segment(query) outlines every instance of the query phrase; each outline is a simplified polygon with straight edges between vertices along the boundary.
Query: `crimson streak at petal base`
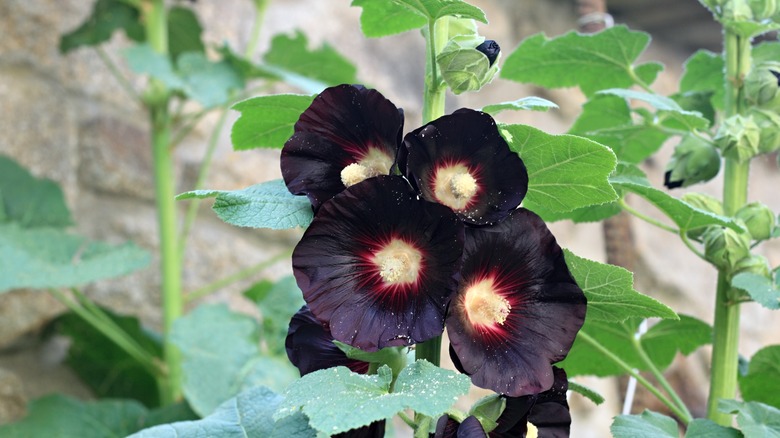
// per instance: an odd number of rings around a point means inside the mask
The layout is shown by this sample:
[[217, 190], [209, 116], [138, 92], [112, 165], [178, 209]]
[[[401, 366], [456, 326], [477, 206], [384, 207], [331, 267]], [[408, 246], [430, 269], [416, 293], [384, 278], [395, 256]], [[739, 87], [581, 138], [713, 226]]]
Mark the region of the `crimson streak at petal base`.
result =
[[366, 351], [373, 351], [390, 346], [403, 346], [425, 341], [442, 334], [445, 309], [455, 288], [463, 245], [463, 226], [452, 211], [447, 207], [419, 199], [403, 177], [397, 176], [378, 176], [352, 186], [322, 205], [313, 221], [294, 250], [292, 258], [294, 275], [312, 312], [319, 320], [328, 324], [335, 339]]
[[451, 301], [447, 322], [451, 356], [457, 368], [471, 377], [474, 384], [512, 397], [539, 393], [550, 388], [553, 383], [553, 369], [551, 364], [564, 359], [584, 321], [587, 299], [568, 271], [562, 251], [540, 217], [525, 209], [517, 209], [505, 220], [495, 226], [467, 229], [460, 283], [456, 294]]
[[406, 162], [407, 176], [419, 191], [424, 199], [446, 205], [454, 210], [466, 223], [480, 225], [495, 223], [503, 219], [522, 202], [528, 188], [528, 175], [524, 164], [518, 155], [510, 150], [506, 141], [502, 138], [492, 117], [483, 112], [467, 109], [461, 109], [450, 115], [444, 116], [406, 135], [399, 161]]
[[401, 140], [404, 119], [403, 112], [376, 90], [370, 90], [358, 85], [340, 85], [325, 89], [301, 115], [294, 127], [294, 134], [285, 144], [281, 154], [281, 168], [284, 181], [291, 193], [298, 195], [306, 195], [316, 210], [323, 203], [347, 187], [370, 177], [389, 174], [394, 163]]

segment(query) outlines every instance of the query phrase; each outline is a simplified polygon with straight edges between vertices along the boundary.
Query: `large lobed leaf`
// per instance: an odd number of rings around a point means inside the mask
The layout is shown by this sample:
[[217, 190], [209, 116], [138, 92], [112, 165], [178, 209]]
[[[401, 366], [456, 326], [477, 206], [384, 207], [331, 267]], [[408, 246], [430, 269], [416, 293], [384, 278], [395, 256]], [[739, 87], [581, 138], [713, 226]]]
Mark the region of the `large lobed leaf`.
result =
[[200, 190], [183, 193], [177, 196], [176, 200], [217, 197], [213, 209], [222, 220], [233, 225], [244, 227], [282, 229], [308, 226], [313, 218], [312, 206], [306, 197], [292, 195], [287, 189], [283, 181], [279, 179], [251, 186], [245, 189], [234, 191]]
[[120, 29], [124, 30], [127, 36], [134, 41], [143, 41], [145, 37], [145, 32], [140, 20], [140, 12], [135, 8], [120, 0], [98, 0], [94, 5], [90, 17], [76, 29], [61, 36], [59, 47], [62, 54], [82, 46], [93, 46], [98, 45], [109, 40], [115, 31]]
[[775, 408], [758, 402], [741, 402], [734, 400], [720, 400], [718, 404], [718, 408], [721, 412], [737, 414], [737, 422], [745, 438], [780, 438], [780, 409]]
[[246, 389], [263, 385], [279, 390], [283, 388], [296, 377], [297, 373], [286, 360], [261, 354], [260, 347], [260, 330], [256, 321], [250, 317], [230, 311], [225, 305], [202, 305], [187, 315], [175, 321], [171, 334], [171, 340], [177, 347], [183, 356], [182, 369], [184, 375], [183, 392], [194, 411], [203, 416], [210, 414], [222, 403]]
[[523, 205], [533, 211], [542, 210], [557, 212], [567, 212], [581, 207], [609, 202], [617, 199], [617, 194], [608, 182], [608, 177], [615, 168], [616, 162], [615, 155], [606, 147], [587, 139], [569, 135], [551, 135], [527, 125], [502, 125], [501, 130], [511, 149], [519, 154], [527, 168], [529, 179], [528, 192]]
[[72, 225], [71, 215], [66, 205], [63, 193], [59, 186], [53, 180], [36, 178], [14, 161], [7, 157], [0, 155], [0, 222], [7, 221], [15, 222], [24, 228], [41, 227], [63, 227]]
[[750, 361], [747, 373], [739, 376], [739, 383], [741, 394], [745, 401], [757, 401], [774, 407], [780, 409], [780, 367], [780, 345], [771, 345], [763, 348], [754, 354]]
[[98, 280], [124, 275], [146, 266], [150, 260], [149, 253], [131, 243], [115, 246], [99, 242], [90, 241], [82, 237], [68, 234], [60, 229], [44, 228], [25, 229], [14, 223], [0, 225], [0, 292], [18, 288], [45, 288], [78, 286]]
[[573, 31], [561, 36], [551, 39], [542, 34], [538, 34], [525, 39], [507, 58], [501, 73], [502, 78], [524, 83], [532, 83], [549, 88], [554, 88], [579, 86], [586, 95], [591, 95], [597, 91], [609, 88], [627, 88], [635, 84], [635, 75], [649, 85], [661, 69], [660, 64], [648, 63], [636, 67], [632, 65], [650, 42], [650, 36], [643, 32], [632, 31], [623, 25], [610, 28], [595, 34], [585, 35]]
[[300, 116], [312, 103], [314, 97], [307, 95], [282, 94], [282, 95], [261, 96], [245, 100], [234, 105], [233, 109], [238, 111], [242, 114], [234, 124], [231, 131], [231, 139], [235, 150], [245, 150], [257, 148], [272, 148], [281, 149], [289, 138], [293, 135], [294, 127]]
[[382, 366], [376, 375], [361, 375], [350, 371], [345, 367], [332, 368], [308, 374], [291, 385], [286, 392], [286, 396], [274, 418], [281, 419], [301, 412], [309, 418], [309, 423], [314, 429], [329, 435], [343, 432], [394, 416], [398, 412], [407, 409], [436, 418], [450, 408], [457, 398], [468, 391], [471, 382], [467, 376], [437, 367], [424, 360], [420, 360], [401, 370], [391, 393], [392, 372], [388, 366]]
[[765, 276], [749, 273], [741, 273], [734, 276], [732, 280], [732, 286], [748, 293], [753, 300], [763, 306], [769, 309], [774, 310], [780, 309], [780, 286]]

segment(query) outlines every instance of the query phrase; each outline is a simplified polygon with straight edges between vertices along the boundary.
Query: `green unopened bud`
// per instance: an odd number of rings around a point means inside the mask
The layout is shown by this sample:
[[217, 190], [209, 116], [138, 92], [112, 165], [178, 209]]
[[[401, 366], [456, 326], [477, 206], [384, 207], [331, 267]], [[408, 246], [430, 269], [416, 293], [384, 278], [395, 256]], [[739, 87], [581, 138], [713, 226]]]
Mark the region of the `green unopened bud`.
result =
[[694, 207], [717, 215], [723, 215], [724, 213], [723, 207], [721, 201], [714, 197], [703, 193], [690, 192], [685, 194], [681, 198], [682, 200]]
[[734, 268], [734, 275], [741, 273], [750, 273], [766, 277], [770, 277], [770, 269], [768, 260], [763, 256], [755, 254], [751, 254], [738, 262]]
[[743, 221], [748, 231], [753, 239], [758, 241], [765, 240], [770, 238], [775, 227], [775, 216], [772, 210], [767, 206], [758, 202], [752, 202], [742, 207], [736, 212], [735, 217]]
[[676, 147], [672, 157], [666, 168], [664, 184], [667, 188], [685, 187], [712, 179], [719, 172], [721, 160], [717, 150], [709, 143], [693, 135], [688, 135]]
[[710, 227], [703, 236], [703, 240], [705, 251], [705, 258], [718, 268], [731, 271], [741, 259], [748, 256], [750, 252], [749, 243], [747, 236], [728, 228], [720, 227]]
[[770, 19], [775, 14], [776, 10], [776, 0], [748, 0], [748, 3], [754, 18], [757, 21], [761, 21], [766, 19]]
[[753, 12], [747, 0], [729, 0], [722, 5], [722, 19], [723, 23], [752, 21], [754, 19]]
[[500, 56], [500, 49], [497, 43], [487, 44], [484, 38], [477, 36], [459, 36], [451, 39], [437, 57], [437, 61], [443, 78], [455, 95], [468, 91], [476, 91], [492, 81], [498, 71], [498, 64], [497, 60]]
[[760, 131], [759, 153], [769, 153], [780, 149], [780, 115], [773, 111], [769, 110], [755, 108], [751, 110], [750, 115], [759, 127]]
[[757, 124], [751, 117], [747, 117], [740, 115], [735, 115], [725, 120], [720, 127], [715, 138], [715, 142], [724, 157], [733, 159], [741, 163], [746, 161], [758, 154], [758, 147], [760, 139], [760, 130]]
[[753, 67], [745, 79], [744, 85], [745, 97], [751, 102], [757, 105], [764, 105], [770, 102], [777, 96], [780, 89], [780, 85], [778, 81], [778, 74], [780, 74], [780, 62], [772, 61], [763, 62]]

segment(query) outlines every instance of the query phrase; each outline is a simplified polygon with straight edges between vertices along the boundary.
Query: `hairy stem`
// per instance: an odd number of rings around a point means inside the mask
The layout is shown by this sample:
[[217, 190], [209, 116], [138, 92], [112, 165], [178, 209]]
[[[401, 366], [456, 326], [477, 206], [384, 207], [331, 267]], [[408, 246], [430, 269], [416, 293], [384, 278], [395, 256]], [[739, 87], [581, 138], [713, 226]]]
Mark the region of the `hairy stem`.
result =
[[262, 25], [267, 7], [270, 1], [266, 0], [254, 0], [255, 10], [256, 10], [251, 33], [251, 36], [246, 48], [244, 55], [245, 58], [250, 59], [254, 54], [256, 50]]
[[648, 223], [666, 231], [677, 234], [680, 232], [677, 229], [642, 213], [629, 205], [625, 200], [621, 198], [619, 202], [621, 208], [630, 214]]
[[692, 419], [692, 416], [688, 408], [671, 385], [648, 355], [637, 337], [632, 338], [632, 342], [641, 359], [647, 367], [681, 411], [683, 411], [688, 419]]
[[445, 110], [446, 86], [439, 75], [438, 68], [436, 61], [437, 54], [442, 50], [447, 41], [449, 22], [446, 17], [433, 22], [429, 22], [426, 38], [426, 46], [428, 54], [426, 62], [426, 77], [424, 85], [424, 94], [422, 122], [425, 124], [442, 116]]

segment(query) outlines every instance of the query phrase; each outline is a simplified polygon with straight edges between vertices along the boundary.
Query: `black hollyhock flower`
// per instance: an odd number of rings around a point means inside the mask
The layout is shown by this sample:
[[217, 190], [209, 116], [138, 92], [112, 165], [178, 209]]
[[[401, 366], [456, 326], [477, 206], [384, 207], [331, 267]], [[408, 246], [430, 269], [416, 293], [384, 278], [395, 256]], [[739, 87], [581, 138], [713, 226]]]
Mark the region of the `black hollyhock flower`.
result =
[[541, 392], [550, 388], [553, 383], [552, 363], [562, 360], [567, 354], [584, 320], [586, 309], [586, 298], [570, 274], [561, 249], [541, 218], [526, 209], [517, 209], [505, 220], [493, 227], [467, 228], [460, 282], [457, 292], [452, 298], [446, 323], [450, 340], [450, 354], [457, 368], [470, 376], [475, 385], [514, 397]]
[[397, 176], [378, 176], [348, 188], [323, 205], [295, 249], [292, 258], [294, 275], [312, 312], [319, 320], [327, 323], [335, 339], [366, 351], [373, 351], [390, 346], [404, 346], [430, 339], [442, 333], [446, 306], [455, 288], [463, 243], [463, 227], [451, 210], [441, 205], [419, 199], [403, 177]]
[[291, 319], [285, 343], [286, 350], [289, 360], [299, 369], [301, 376], [319, 370], [339, 366], [345, 366], [354, 372], [364, 374], [368, 371], [369, 363], [351, 359], [333, 343], [334, 339], [326, 325], [317, 320], [305, 304]]
[[408, 134], [405, 138], [407, 176], [424, 199], [440, 203], [453, 209], [466, 223], [480, 225], [498, 222], [519, 205], [527, 192], [528, 178], [526, 168], [518, 155], [510, 150], [506, 142], [499, 133], [494, 120], [486, 113], [462, 108], [451, 115], [442, 117]]
[[347, 187], [370, 177], [389, 174], [394, 163], [401, 140], [403, 124], [403, 112], [376, 90], [370, 90], [358, 85], [341, 85], [325, 89], [301, 115], [294, 128], [294, 134], [285, 144], [281, 154], [281, 169], [285, 184], [294, 195], [306, 195], [316, 209], [323, 203]]
[[370, 424], [370, 425], [348, 431], [331, 436], [331, 438], [381, 438], [385, 436], [386, 422], [385, 420], [381, 420]]
[[474, 416], [468, 416], [461, 424], [447, 415], [444, 415], [438, 420], [435, 432], [432, 436], [434, 438], [485, 438], [486, 434], [479, 420]]
[[500, 46], [496, 41], [492, 40], [486, 40], [475, 48], [482, 53], [487, 57], [489, 61], [489, 65], [492, 66], [497, 58], [500, 52]]
[[497, 420], [498, 426], [488, 435], [492, 438], [521, 438], [527, 435], [527, 423], [533, 424], [537, 429], [538, 438], [569, 438], [571, 419], [566, 394], [568, 387], [568, 381], [565, 371], [553, 366], [554, 382], [550, 389], [539, 394], [530, 395], [521, 397], [508, 397], [505, 410]]

